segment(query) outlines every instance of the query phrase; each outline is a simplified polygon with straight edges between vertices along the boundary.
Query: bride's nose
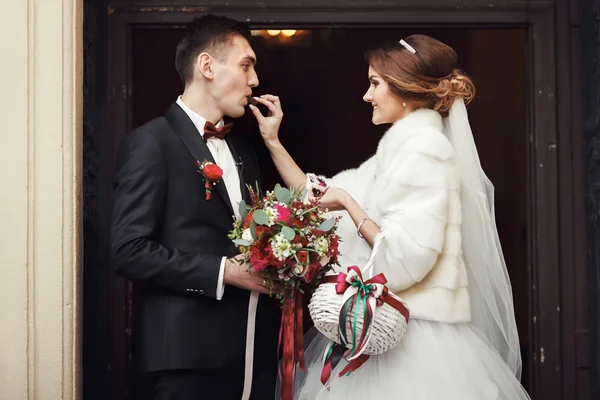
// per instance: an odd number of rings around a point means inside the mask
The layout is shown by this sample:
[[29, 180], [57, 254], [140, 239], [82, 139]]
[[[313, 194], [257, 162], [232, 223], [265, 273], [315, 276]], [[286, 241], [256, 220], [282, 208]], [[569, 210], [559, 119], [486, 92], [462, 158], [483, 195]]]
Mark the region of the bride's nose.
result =
[[363, 97], [363, 99], [364, 101], [369, 103], [372, 102], [372, 96], [370, 92], [370, 90], [368, 90]]

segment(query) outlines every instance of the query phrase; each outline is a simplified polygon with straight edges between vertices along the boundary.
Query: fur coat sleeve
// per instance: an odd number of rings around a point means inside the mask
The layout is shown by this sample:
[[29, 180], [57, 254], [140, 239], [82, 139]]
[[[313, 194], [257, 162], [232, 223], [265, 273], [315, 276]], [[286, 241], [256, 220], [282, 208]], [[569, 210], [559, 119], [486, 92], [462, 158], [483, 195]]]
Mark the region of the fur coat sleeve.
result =
[[454, 150], [442, 132], [430, 128], [412, 133], [398, 142], [386, 143], [384, 138], [377, 155], [379, 176], [370, 195], [372, 199], [382, 232], [385, 236], [383, 251], [376, 264], [378, 272], [385, 273], [390, 289], [394, 291], [402, 291], [422, 281], [432, 270], [447, 247], [457, 247], [447, 243], [454, 238], [460, 246], [460, 218], [459, 181], [454, 164]]

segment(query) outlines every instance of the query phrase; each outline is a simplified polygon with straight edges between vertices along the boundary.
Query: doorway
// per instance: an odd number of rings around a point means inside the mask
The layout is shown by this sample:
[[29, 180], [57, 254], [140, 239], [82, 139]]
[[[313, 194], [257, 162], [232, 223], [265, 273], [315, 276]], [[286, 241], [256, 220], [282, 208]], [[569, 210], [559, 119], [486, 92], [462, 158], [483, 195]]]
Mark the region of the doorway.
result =
[[[375, 152], [378, 141], [388, 127], [371, 125], [371, 107], [361, 100], [368, 85], [367, 70], [363, 54], [366, 48], [383, 40], [399, 39], [414, 33], [423, 33], [439, 39], [454, 48], [460, 57], [462, 67], [473, 79], [477, 89], [477, 97], [469, 108], [471, 122], [483, 167], [496, 188], [496, 220], [512, 284], [523, 358], [523, 384], [528, 389], [532, 351], [530, 346], [531, 326], [530, 286], [528, 244], [527, 114], [527, 67], [526, 62], [527, 32], [526, 28], [492, 29], [337, 29], [296, 30], [292, 36], [286, 36], [280, 31], [253, 31], [251, 43], [258, 57], [257, 70], [261, 84], [254, 91], [258, 94], [271, 93], [280, 96], [285, 114], [280, 133], [282, 142], [303, 169], [330, 176], [344, 169], [355, 167]], [[174, 66], [175, 47], [182, 33], [177, 27], [165, 28], [135, 28], [131, 33], [130, 129], [161, 115], [183, 90]], [[249, 112], [234, 123], [234, 134], [244, 136], [257, 153], [267, 189], [281, 181], [261, 140], [254, 117]], [[134, 286], [131, 291], [133, 320], [136, 308], [136, 291]], [[318, 150], [308, 151], [309, 143], [318, 143]], [[502, 54], [500, 61], [494, 54]]]

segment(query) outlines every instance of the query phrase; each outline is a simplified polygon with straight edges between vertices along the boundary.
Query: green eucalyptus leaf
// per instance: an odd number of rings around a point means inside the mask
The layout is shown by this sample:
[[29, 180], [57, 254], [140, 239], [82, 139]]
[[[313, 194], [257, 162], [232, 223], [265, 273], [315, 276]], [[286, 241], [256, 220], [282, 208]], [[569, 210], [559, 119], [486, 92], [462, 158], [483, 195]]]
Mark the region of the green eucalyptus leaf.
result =
[[255, 210], [253, 214], [253, 220], [256, 224], [261, 225], [265, 225], [268, 223], [269, 219], [268, 215], [262, 210]]
[[291, 241], [295, 238], [296, 234], [294, 230], [291, 228], [287, 226], [282, 226], [281, 232], [284, 236], [284, 237], [290, 241]]
[[248, 213], [247, 205], [245, 201], [243, 200], [241, 200], [239, 204], [239, 211], [241, 219], [243, 220], [247, 217]]
[[239, 246], [250, 246], [251, 244], [252, 243], [248, 241], [243, 239], [235, 239], [234, 238], [233, 243]]
[[321, 225], [317, 228], [320, 230], [326, 232], [330, 230], [334, 227], [335, 223], [335, 220], [331, 219], [329, 219], [320, 224]]
[[274, 192], [276, 197], [278, 201], [287, 205], [290, 202], [291, 198], [291, 192], [286, 188], [284, 188], [280, 186], [276, 186]]

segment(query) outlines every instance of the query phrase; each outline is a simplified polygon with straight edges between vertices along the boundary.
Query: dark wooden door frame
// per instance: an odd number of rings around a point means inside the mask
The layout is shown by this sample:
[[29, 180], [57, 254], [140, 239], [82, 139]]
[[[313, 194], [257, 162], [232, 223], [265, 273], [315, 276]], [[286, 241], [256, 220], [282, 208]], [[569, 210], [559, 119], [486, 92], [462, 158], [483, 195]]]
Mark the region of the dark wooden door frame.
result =
[[[380, 1], [372, 5], [370, 1], [308, 0], [299, 5], [291, 1], [263, 1], [260, 5], [236, 7], [236, 1], [230, 1], [227, 7], [222, 6], [222, 1], [204, 1], [204, 7], [192, 1], [148, 1], [114, 0], [109, 10], [109, 130], [113, 139], [109, 146], [113, 152], [119, 141], [131, 128], [130, 36], [133, 29], [174, 27], [188, 21], [196, 15], [208, 12], [226, 15], [249, 22], [253, 28], [276, 27], [349, 27], [356, 28], [379, 27], [526, 27], [529, 33], [528, 44], [529, 75], [528, 100], [528, 170], [530, 185], [528, 194], [529, 224], [529, 272], [531, 288], [530, 309], [533, 317], [531, 374], [532, 392], [537, 399], [558, 399], [575, 380], [573, 372], [566, 375], [563, 369], [581, 363], [571, 359], [575, 354], [573, 341], [561, 339], [561, 329], [572, 327], [571, 321], [561, 316], [561, 296], [572, 294], [561, 285], [561, 279], [574, 279], [562, 270], [571, 263], [582, 262], [577, 245], [559, 232], [575, 232], [575, 228], [583, 222], [574, 205], [579, 199], [573, 179], [576, 164], [582, 161], [574, 147], [581, 144], [572, 138], [572, 93], [557, 80], [557, 70], [568, 71], [573, 66], [562, 64], [558, 57], [568, 43], [563, 43], [557, 21], [563, 21], [558, 16], [569, 4], [561, 1], [530, 1], [464, 0], [407, 0], [399, 4], [392, 0]], [[124, 310], [109, 320], [109, 339], [112, 354], [129, 355], [124, 336], [131, 325], [131, 290], [124, 281], [111, 277], [109, 287], [109, 310]], [[121, 379], [128, 371], [115, 371], [115, 379]], [[131, 366], [129, 359], [120, 361], [125, 365]]]
[[582, 0], [580, 4], [581, 24], [581, 37], [582, 83], [582, 130], [586, 146], [587, 164], [587, 197], [589, 244], [590, 272], [591, 312], [592, 326], [590, 327], [592, 367], [591, 376], [597, 378], [592, 380], [592, 398], [600, 398], [600, 233], [600, 39], [600, 9], [596, 0]]

